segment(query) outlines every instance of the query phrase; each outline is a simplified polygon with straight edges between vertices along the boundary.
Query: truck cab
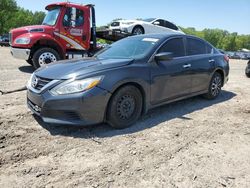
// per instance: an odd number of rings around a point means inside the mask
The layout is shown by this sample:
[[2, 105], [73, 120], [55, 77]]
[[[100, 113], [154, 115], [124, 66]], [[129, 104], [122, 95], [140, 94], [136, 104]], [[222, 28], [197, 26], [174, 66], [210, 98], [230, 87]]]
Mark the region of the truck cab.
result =
[[95, 14], [94, 5], [80, 5], [67, 2], [63, 2], [61, 3], [56, 3], [46, 6], [47, 14], [43, 21], [42, 25], [27, 26], [11, 30], [10, 33], [11, 54], [16, 58], [23, 59], [36, 68], [38, 68], [43, 65], [63, 59], [66, 59], [77, 54], [82, 56], [92, 54], [96, 49], [96, 37]]

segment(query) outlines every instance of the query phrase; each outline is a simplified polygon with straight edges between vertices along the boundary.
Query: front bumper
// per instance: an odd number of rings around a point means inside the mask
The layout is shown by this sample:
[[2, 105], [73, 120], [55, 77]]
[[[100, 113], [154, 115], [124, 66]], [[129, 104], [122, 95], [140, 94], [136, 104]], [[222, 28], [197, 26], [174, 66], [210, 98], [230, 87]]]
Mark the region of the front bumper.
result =
[[11, 53], [13, 57], [19, 59], [28, 60], [30, 55], [30, 49], [26, 49], [18, 48], [11, 47]]
[[41, 94], [37, 94], [30, 90], [27, 91], [27, 104], [30, 110], [37, 115], [41, 117], [42, 120], [47, 123], [57, 124], [74, 125], [83, 125], [81, 126], [97, 124], [104, 122], [105, 118], [106, 108], [108, 104], [109, 99], [111, 95], [108, 91], [96, 87], [92, 89], [83, 93], [61, 96], [53, 96], [47, 91]]

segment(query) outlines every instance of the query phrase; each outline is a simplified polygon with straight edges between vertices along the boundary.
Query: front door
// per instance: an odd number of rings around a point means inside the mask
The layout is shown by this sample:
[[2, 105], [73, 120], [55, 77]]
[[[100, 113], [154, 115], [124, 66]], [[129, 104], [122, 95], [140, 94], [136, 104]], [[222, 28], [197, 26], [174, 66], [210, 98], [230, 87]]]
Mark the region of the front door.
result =
[[90, 18], [89, 20], [90, 14], [89, 7], [82, 7], [76, 6], [78, 7], [71, 6], [73, 7], [66, 7], [62, 13], [63, 14], [61, 22], [60, 33], [55, 33], [55, 35], [59, 36], [62, 43], [68, 51], [69, 50], [87, 50], [89, 49], [90, 33]]
[[152, 63], [151, 68], [151, 81], [152, 79], [151, 88], [151, 103], [154, 105], [165, 101], [170, 100], [189, 94], [191, 90], [190, 59], [185, 56], [184, 41], [182, 36], [177, 38], [173, 38], [167, 41], [160, 49], [157, 53], [165, 52], [169, 52], [173, 54], [173, 59], [166, 61], [161, 61]]

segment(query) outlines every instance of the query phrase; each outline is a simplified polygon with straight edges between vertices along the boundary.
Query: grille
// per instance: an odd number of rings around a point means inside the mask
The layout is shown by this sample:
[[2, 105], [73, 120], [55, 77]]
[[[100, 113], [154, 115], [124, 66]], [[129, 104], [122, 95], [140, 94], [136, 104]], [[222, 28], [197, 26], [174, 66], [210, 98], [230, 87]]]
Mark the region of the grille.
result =
[[37, 83], [34, 87], [33, 85], [33, 87], [38, 90], [40, 90], [50, 82], [53, 80], [49, 79], [38, 77], [36, 75]]
[[111, 26], [116, 27], [116, 26], [120, 26], [120, 22], [113, 22], [111, 25]]
[[10, 31], [9, 36], [9, 44], [12, 45], [12, 33]]

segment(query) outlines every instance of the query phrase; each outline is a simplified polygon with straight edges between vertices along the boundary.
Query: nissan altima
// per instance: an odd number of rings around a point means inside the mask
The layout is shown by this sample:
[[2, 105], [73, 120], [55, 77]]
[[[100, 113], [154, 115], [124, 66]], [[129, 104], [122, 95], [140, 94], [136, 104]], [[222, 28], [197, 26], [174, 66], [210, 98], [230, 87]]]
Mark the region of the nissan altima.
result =
[[78, 125], [90, 125], [105, 122], [115, 128], [125, 128], [135, 123], [141, 115], [146, 113], [149, 109], [178, 100], [198, 95], [203, 95], [209, 99], [214, 99], [219, 96], [221, 89], [228, 80], [229, 68], [228, 59], [209, 43], [197, 37], [179, 34], [154, 34], [150, 35], [140, 35], [129, 37], [112, 44], [91, 58], [74, 60], [69, 60], [58, 62], [44, 66], [33, 73], [27, 85], [27, 104], [31, 111], [42, 118], [43, 121], [48, 123]]

